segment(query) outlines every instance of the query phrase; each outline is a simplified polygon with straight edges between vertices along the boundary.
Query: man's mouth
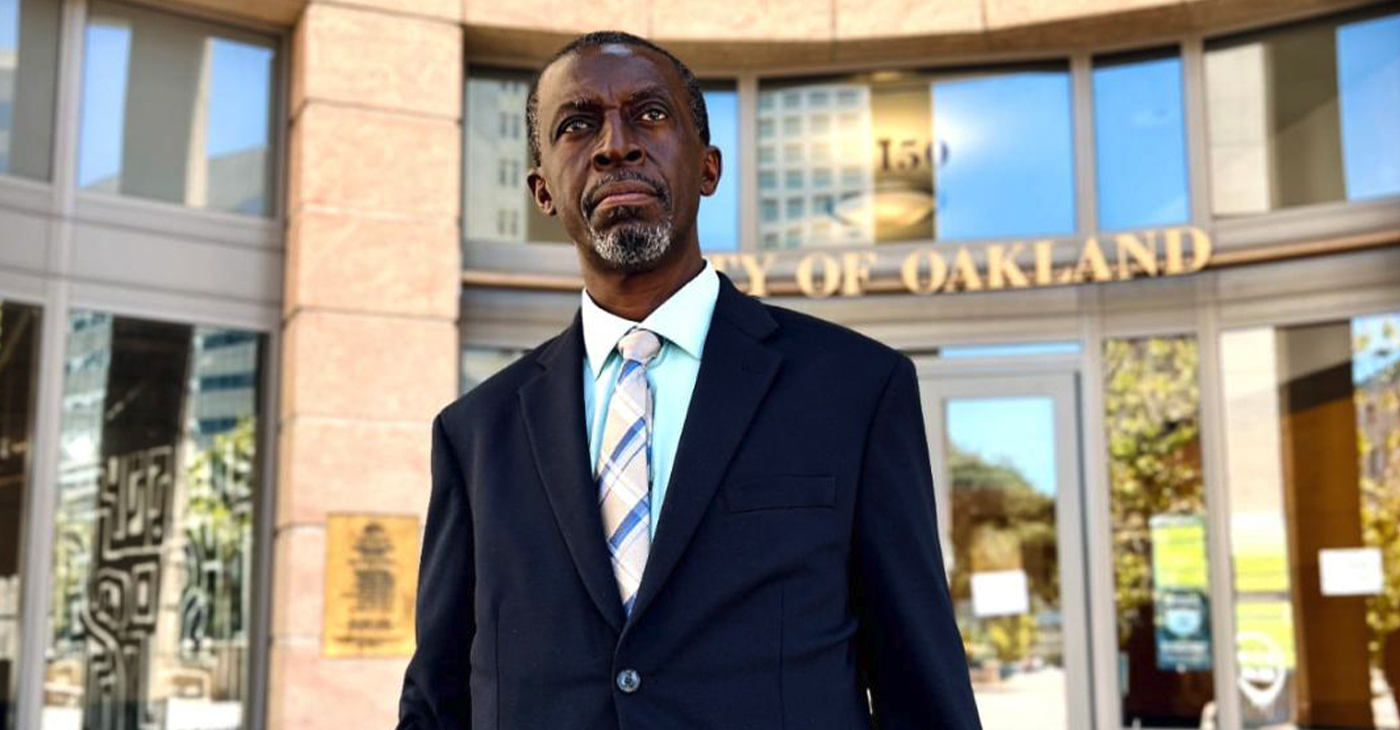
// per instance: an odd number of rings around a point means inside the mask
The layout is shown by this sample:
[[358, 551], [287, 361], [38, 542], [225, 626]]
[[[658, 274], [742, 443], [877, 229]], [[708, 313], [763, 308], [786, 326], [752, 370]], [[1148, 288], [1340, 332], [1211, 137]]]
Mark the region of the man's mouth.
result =
[[664, 196], [659, 186], [648, 180], [629, 177], [624, 179], [608, 181], [597, 185], [586, 197], [585, 205], [588, 219], [598, 212], [618, 208], [641, 206], [664, 201]]

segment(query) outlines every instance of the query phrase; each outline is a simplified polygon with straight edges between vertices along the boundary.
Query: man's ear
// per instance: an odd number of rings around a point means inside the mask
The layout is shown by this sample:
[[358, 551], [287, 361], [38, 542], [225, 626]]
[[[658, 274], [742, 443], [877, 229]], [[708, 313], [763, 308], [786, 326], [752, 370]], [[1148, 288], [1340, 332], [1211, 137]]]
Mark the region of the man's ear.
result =
[[528, 171], [527, 182], [533, 199], [537, 207], [544, 215], [552, 217], [557, 215], [557, 210], [554, 205], [553, 200], [546, 181], [537, 166]]
[[702, 157], [701, 182], [700, 191], [703, 196], [712, 196], [717, 189], [722, 173], [722, 160], [720, 148], [714, 146], [707, 146]]

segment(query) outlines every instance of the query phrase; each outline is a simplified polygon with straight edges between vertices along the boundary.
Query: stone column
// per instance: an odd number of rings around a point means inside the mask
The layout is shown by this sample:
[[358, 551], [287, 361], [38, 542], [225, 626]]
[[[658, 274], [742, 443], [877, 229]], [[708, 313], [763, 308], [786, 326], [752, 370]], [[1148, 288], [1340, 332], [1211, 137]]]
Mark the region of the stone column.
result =
[[458, 293], [460, 284], [459, 211], [461, 89], [463, 73], [460, 0], [341, 0], [308, 3], [295, 28], [291, 78], [287, 259], [283, 339], [270, 673], [267, 724], [271, 730], [301, 730], [394, 727], [398, 694], [407, 658], [327, 659], [321, 654], [327, 513], [336, 512], [423, 516], [428, 501], [430, 418], [456, 395]]

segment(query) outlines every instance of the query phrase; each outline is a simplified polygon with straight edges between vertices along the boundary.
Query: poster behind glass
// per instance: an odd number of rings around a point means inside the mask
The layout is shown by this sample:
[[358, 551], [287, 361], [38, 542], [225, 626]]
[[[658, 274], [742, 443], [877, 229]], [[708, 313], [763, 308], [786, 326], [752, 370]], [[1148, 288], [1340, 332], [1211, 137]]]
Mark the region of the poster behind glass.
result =
[[254, 333], [145, 320], [79, 310], [70, 316], [63, 377], [53, 574], [42, 712], [43, 730], [228, 729], [244, 727], [249, 674], [248, 626], [252, 602], [254, 497], [260, 485], [258, 443], [262, 337]]

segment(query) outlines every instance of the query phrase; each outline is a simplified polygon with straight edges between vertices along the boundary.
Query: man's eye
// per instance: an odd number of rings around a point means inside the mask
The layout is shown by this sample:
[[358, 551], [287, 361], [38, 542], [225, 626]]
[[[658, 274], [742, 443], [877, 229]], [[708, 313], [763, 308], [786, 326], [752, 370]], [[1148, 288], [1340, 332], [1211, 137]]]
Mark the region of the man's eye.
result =
[[653, 122], [665, 120], [669, 117], [668, 113], [663, 109], [654, 107], [644, 111], [641, 116], [644, 120]]
[[560, 126], [559, 131], [562, 134], [566, 134], [586, 130], [590, 124], [586, 119], [572, 119], [566, 121]]

